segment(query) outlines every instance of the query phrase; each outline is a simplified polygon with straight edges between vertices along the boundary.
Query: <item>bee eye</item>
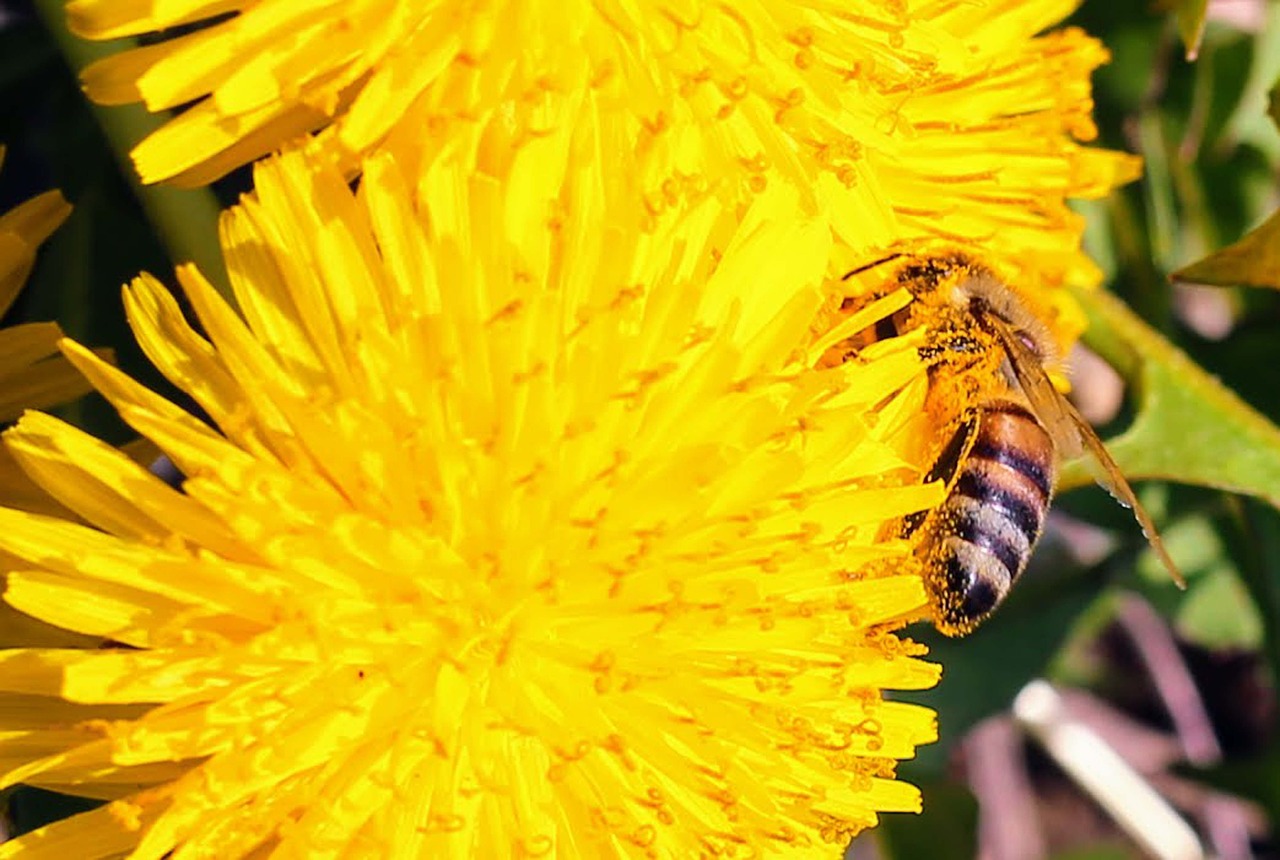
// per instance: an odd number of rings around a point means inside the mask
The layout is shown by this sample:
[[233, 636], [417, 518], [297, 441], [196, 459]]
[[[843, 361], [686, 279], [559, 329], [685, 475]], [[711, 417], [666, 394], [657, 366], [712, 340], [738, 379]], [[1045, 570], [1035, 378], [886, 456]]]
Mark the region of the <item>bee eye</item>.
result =
[[1020, 330], [1015, 333], [1018, 339], [1037, 359], [1044, 360], [1044, 356], [1039, 343], [1026, 331]]

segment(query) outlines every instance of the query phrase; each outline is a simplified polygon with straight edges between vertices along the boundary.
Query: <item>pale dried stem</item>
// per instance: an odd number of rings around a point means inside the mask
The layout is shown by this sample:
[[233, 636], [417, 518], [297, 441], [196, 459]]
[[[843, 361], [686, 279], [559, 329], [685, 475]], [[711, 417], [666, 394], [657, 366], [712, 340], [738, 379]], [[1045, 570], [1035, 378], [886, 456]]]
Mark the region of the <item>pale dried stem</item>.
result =
[[[1222, 751], [1207, 711], [1191, 674], [1181, 656], [1169, 627], [1147, 602], [1131, 592], [1120, 599], [1118, 614], [1119, 622], [1132, 643], [1168, 713], [1179, 743], [1188, 762], [1201, 767], [1220, 762]], [[1214, 794], [1201, 810], [1203, 824], [1218, 856], [1224, 860], [1246, 860], [1253, 857], [1249, 842], [1246, 814], [1240, 803], [1227, 796]]]

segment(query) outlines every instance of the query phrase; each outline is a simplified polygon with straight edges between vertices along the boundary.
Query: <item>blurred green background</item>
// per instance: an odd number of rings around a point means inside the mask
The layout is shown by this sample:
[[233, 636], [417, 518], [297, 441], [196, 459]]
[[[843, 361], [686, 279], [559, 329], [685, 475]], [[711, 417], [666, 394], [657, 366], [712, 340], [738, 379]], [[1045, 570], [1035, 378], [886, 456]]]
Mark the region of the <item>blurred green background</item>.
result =
[[[939, 689], [911, 697], [939, 711], [941, 740], [900, 769], [925, 792], [925, 819], [895, 815], [850, 849], [857, 858], [1102, 858], [1143, 856], [1137, 842], [1115, 823], [1115, 811], [1091, 800], [1010, 714], [1015, 695], [1032, 679], [1049, 678], [1063, 691], [1073, 723], [1112, 741], [1196, 829], [1209, 857], [1280, 857], [1272, 827], [1280, 818], [1280, 745], [1273, 683], [1280, 649], [1280, 434], [1214, 394], [1210, 378], [1195, 379], [1131, 337], [1105, 306], [1090, 307], [1098, 323], [1086, 340], [1120, 370], [1077, 356], [1075, 383], [1105, 439], [1135, 428], [1116, 456], [1135, 474], [1173, 474], [1201, 485], [1145, 482], [1139, 489], [1191, 586], [1179, 593], [1155, 562], [1130, 514], [1095, 487], [1068, 492], [1056, 502], [1053, 523], [1024, 582], [994, 620], [965, 641], [950, 641], [918, 629], [946, 670]], [[1242, 237], [1277, 209], [1280, 133], [1267, 108], [1280, 70], [1280, 7], [1259, 0], [1213, 3], [1197, 61], [1187, 62], [1175, 12], [1136, 0], [1088, 0], [1070, 21], [1102, 39], [1115, 58], [1094, 77], [1101, 145], [1143, 154], [1145, 178], [1105, 200], [1082, 205], [1089, 248], [1108, 275], [1109, 288], [1153, 328], [1272, 421], [1280, 420], [1280, 296], [1273, 290], [1170, 285], [1169, 274]], [[82, 343], [113, 346], [123, 367], [143, 382], [183, 402], [131, 344], [120, 308], [119, 287], [143, 268], [171, 281], [172, 268], [57, 46], [28, 1], [0, 0], [0, 140], [9, 150], [0, 177], [0, 212], [46, 188], [62, 188], [76, 211], [45, 247], [27, 289], [3, 323], [55, 318]], [[22, 831], [78, 807], [78, 803], [24, 790], [8, 796], [9, 825]], [[102, 401], [88, 398], [64, 410], [63, 416], [116, 443], [130, 436]], [[243, 170], [217, 185], [218, 200], [228, 205], [248, 186]], [[1193, 25], [1204, 4], [1192, 3], [1182, 13]], [[1203, 483], [1244, 489], [1242, 496]]]
[[[1083, 356], [1073, 356], [1074, 383], [1089, 408], [1105, 439], [1144, 426], [1114, 450], [1129, 474], [1166, 471], [1148, 468], [1164, 448], [1168, 473], [1197, 478], [1230, 460], [1225, 483], [1250, 495], [1185, 484], [1145, 483], [1139, 487], [1190, 587], [1180, 593], [1160, 568], [1128, 513], [1096, 487], [1064, 493], [1025, 582], [993, 620], [965, 641], [921, 633], [946, 671], [939, 689], [913, 698], [939, 710], [941, 740], [900, 770], [924, 789], [926, 827], [907, 816], [889, 816], [882, 828], [855, 844], [852, 857], [1114, 858], [1151, 856], [1115, 822], [1126, 810], [1092, 800], [1027, 731], [1011, 709], [1017, 692], [1037, 676], [1054, 682], [1066, 701], [1063, 719], [1109, 741], [1198, 833], [1204, 857], [1280, 857], [1273, 824], [1280, 821], [1280, 752], [1274, 681], [1280, 661], [1280, 516], [1276, 512], [1275, 440], [1241, 412], [1217, 398], [1210, 378], [1188, 381], [1179, 364], [1166, 376], [1192, 393], [1179, 410], [1153, 407], [1159, 360], [1124, 365], [1123, 356], [1144, 346], [1116, 343], [1104, 308], [1090, 308], [1096, 322], [1085, 341], [1119, 366], [1123, 380]], [[1272, 422], [1280, 419], [1280, 300], [1274, 289], [1172, 285], [1169, 276], [1253, 230], [1277, 209], [1280, 134], [1269, 108], [1280, 70], [1280, 6], [1263, 2], [1212, 2], [1197, 60], [1187, 61], [1175, 10], [1133, 0], [1086, 1], [1070, 21], [1102, 39], [1114, 56], [1094, 77], [1100, 143], [1144, 156], [1144, 178], [1106, 199], [1076, 207], [1088, 220], [1086, 242], [1113, 292], [1160, 334]]]

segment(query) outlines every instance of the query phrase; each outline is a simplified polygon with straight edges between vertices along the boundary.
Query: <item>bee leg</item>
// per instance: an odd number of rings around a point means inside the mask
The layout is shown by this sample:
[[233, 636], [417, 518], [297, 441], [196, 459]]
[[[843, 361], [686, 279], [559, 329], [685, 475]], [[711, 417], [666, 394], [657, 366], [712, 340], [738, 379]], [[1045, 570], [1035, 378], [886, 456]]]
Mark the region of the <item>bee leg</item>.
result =
[[[969, 410], [962, 415], [954, 432], [924, 477], [925, 484], [940, 481], [949, 489], [956, 477], [962, 463], [974, 443], [978, 426], [978, 414], [976, 410]], [[926, 520], [930, 512], [922, 511], [911, 514], [904, 518], [900, 532], [900, 537], [908, 537], [915, 533]]]
[[948, 333], [944, 332], [931, 339], [931, 343], [919, 348], [918, 353], [924, 361], [931, 361], [952, 353], [956, 353], [966, 356], [973, 356], [974, 361], [981, 359], [989, 350], [989, 344], [979, 339], [963, 333]]

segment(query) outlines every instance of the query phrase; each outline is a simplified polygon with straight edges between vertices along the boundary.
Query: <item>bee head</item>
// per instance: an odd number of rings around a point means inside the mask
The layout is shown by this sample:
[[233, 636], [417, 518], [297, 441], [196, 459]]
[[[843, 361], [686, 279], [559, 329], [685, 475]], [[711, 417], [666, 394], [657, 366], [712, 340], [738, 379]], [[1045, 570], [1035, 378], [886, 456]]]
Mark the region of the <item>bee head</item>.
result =
[[991, 316], [997, 317], [1008, 326], [1043, 366], [1054, 367], [1060, 364], [1061, 358], [1057, 345], [1049, 328], [1036, 314], [1031, 311], [1018, 293], [985, 267], [973, 265], [953, 284], [951, 302], [960, 306], [978, 320]]
[[[1060, 366], [1062, 357], [1051, 330], [1028, 306], [1020, 294], [986, 265], [962, 249], [948, 248], [935, 253], [894, 252], [854, 269], [844, 275], [844, 279], [898, 260], [904, 261], [895, 268], [891, 281], [908, 289], [915, 297], [935, 306], [946, 305], [981, 324], [984, 318], [997, 317], [1010, 328], [1038, 361], [1048, 369]], [[906, 313], [884, 322], [878, 335], [885, 338], [902, 332]]]

